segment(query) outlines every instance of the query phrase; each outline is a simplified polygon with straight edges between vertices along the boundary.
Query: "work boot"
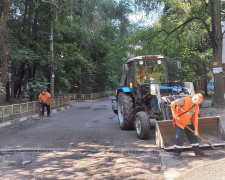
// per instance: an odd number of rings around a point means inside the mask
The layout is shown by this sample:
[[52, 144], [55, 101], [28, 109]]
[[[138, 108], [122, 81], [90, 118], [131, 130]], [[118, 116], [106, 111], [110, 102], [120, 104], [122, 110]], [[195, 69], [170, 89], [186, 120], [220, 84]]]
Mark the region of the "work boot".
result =
[[176, 159], [180, 159], [182, 157], [179, 155], [174, 155], [172, 156]]
[[207, 157], [207, 155], [203, 152], [197, 155], [195, 156], [200, 157]]

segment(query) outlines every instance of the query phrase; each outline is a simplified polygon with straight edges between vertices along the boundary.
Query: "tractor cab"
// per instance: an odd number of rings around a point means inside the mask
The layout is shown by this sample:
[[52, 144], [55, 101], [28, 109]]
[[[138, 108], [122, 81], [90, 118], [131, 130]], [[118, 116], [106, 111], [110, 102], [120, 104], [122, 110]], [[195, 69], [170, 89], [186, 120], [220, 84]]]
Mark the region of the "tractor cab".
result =
[[158, 84], [160, 88], [165, 90], [167, 89], [170, 91], [179, 91], [179, 87], [176, 87], [177, 83], [182, 81], [181, 76], [181, 65], [180, 61], [167, 61], [163, 56], [159, 55], [153, 55], [149, 56], [139, 56], [128, 60], [123, 66], [123, 76], [121, 80], [120, 84], [117, 90], [120, 91], [127, 92], [131, 92], [133, 88], [134, 88], [143, 84]]
[[134, 85], [138, 86], [136, 85], [139, 83], [165, 83], [168, 81], [167, 72], [167, 65], [166, 67], [167, 61], [164, 59], [160, 59], [156, 58], [152, 59], [151, 58], [147, 58], [145, 59], [137, 60], [133, 62], [135, 68], [134, 70], [135, 76]]

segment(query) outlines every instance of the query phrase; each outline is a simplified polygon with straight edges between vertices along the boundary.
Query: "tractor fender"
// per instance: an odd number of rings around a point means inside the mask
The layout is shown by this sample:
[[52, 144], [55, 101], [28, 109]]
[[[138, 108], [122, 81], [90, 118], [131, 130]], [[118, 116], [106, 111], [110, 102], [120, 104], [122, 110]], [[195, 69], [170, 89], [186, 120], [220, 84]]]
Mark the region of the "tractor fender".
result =
[[131, 94], [131, 88], [129, 87], [118, 87], [117, 90], [116, 99], [118, 100], [119, 93], [122, 92], [126, 93], [127, 94]]
[[119, 87], [118, 86], [117, 91], [127, 92], [131, 92], [131, 88], [129, 87]]
[[145, 111], [145, 108], [142, 106], [137, 106], [134, 111], [134, 114], [136, 114], [136, 113], [141, 111]]

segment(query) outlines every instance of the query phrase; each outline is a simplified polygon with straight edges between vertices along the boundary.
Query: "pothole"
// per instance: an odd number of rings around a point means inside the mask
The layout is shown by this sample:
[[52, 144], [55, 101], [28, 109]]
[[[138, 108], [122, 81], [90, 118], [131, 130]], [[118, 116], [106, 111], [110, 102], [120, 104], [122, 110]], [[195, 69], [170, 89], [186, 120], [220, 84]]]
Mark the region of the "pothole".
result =
[[96, 108], [93, 110], [106, 110], [108, 108]]
[[88, 106], [86, 107], [81, 107], [77, 109], [90, 109], [92, 107]]

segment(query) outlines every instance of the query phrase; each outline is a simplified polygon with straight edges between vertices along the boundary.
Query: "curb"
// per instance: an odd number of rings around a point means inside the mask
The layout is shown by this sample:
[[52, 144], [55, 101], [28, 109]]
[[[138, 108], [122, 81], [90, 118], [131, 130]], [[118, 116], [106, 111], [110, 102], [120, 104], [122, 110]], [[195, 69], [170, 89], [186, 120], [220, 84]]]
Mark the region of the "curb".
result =
[[165, 171], [167, 167], [167, 161], [170, 161], [172, 159], [172, 155], [171, 155], [167, 152], [161, 151], [160, 153], [160, 157], [161, 171]]
[[[11, 120], [6, 122], [0, 123], [0, 128], [3, 127], [10, 125], [17, 124], [24, 121], [34, 120], [38, 118], [39, 118], [39, 114], [35, 114], [30, 116], [24, 117], [23, 117], [16, 119]], [[50, 110], [50, 114], [53, 114], [57, 112], [63, 111], [63, 110], [71, 108], [73, 106], [69, 105], [71, 106], [67, 106], [55, 109]], [[43, 114], [45, 115], [48, 113], [46, 112]]]

